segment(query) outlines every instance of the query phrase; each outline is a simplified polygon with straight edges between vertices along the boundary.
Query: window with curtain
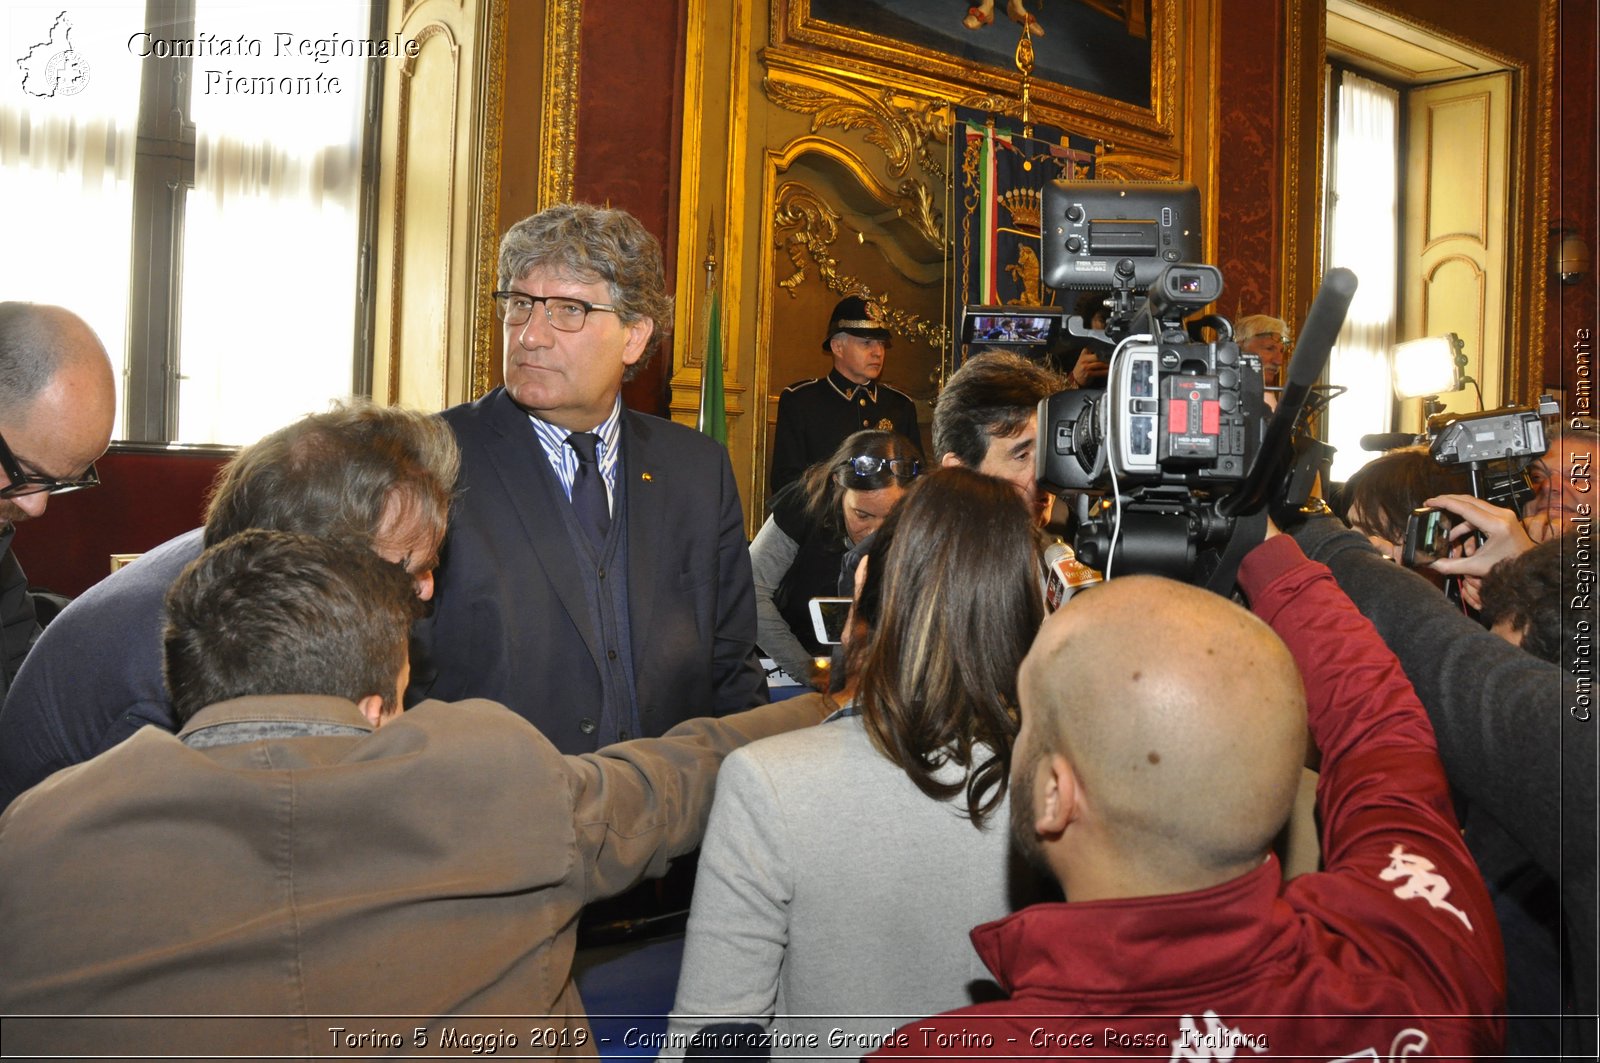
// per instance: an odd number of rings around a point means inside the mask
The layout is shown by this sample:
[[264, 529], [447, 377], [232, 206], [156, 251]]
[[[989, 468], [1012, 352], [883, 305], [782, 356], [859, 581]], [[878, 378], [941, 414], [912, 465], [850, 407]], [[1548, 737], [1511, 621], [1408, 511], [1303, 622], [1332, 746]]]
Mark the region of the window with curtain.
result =
[[0, 99], [0, 193], [12, 248], [29, 248], [0, 262], [2, 297], [59, 303], [85, 317], [121, 364], [117, 439], [239, 445], [360, 389], [365, 377], [361, 302], [363, 154], [371, 60], [357, 44], [374, 38], [370, 3], [266, 4], [221, 0], [127, 0], [51, 7], [19, 4], [8, 13], [11, 53], [41, 42], [52, 56], [70, 48], [88, 73], [72, 91], [8, 91]]
[[1328, 365], [1328, 382], [1349, 389], [1332, 401], [1326, 414], [1328, 442], [1337, 448], [1331, 478], [1341, 482], [1376, 455], [1359, 449], [1361, 435], [1390, 431], [1393, 417], [1390, 352], [1396, 332], [1399, 225], [1399, 91], [1351, 72], [1330, 68], [1328, 93], [1331, 104], [1325, 185], [1327, 196], [1324, 222], [1325, 267], [1347, 267], [1356, 273], [1360, 283]]
[[[114, 358], [126, 348], [135, 131], [140, 83], [140, 61], [127, 50], [124, 42], [142, 28], [143, 5], [126, 3], [63, 11], [60, 6], [18, 4], [8, 10], [3, 90], [0, 94], [0, 206], [5, 252], [0, 258], [0, 299], [52, 303], [70, 307], [94, 328]], [[69, 43], [89, 64], [83, 84], [62, 84], [49, 62]]]

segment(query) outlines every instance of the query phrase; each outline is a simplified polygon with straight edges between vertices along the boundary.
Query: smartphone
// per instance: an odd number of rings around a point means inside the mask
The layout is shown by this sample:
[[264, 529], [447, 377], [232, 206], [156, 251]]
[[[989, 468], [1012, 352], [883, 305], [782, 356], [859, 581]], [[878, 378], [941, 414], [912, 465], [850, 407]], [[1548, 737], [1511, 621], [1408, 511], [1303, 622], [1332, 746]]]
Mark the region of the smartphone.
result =
[[1409, 567], [1421, 567], [1448, 556], [1450, 547], [1449, 533], [1454, 523], [1448, 512], [1428, 507], [1414, 509], [1408, 519], [1402, 554], [1402, 563]]
[[822, 644], [836, 645], [841, 643], [853, 599], [846, 597], [816, 597], [809, 600], [809, 607], [816, 639]]

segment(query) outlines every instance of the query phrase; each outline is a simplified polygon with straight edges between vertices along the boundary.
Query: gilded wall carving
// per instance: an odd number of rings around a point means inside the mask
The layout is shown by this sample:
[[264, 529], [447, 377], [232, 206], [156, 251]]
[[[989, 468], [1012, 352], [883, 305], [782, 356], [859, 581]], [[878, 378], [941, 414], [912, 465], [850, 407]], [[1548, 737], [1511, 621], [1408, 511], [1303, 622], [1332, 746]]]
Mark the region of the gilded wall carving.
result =
[[883, 150], [889, 175], [904, 177], [913, 159], [932, 177], [943, 182], [947, 175], [942, 164], [942, 153], [933, 146], [947, 142], [951, 115], [944, 102], [930, 99], [910, 103], [902, 102], [893, 88], [885, 87], [875, 94], [860, 93], [845, 82], [829, 79], [826, 87], [790, 83], [769, 78], [764, 84], [769, 99], [788, 110], [813, 116], [812, 132], [825, 128], [864, 129], [867, 141]]
[[[679, 331], [701, 336], [703, 235], [712, 224], [718, 233], [730, 399], [742, 388], [760, 398], [745, 407], [761, 415], [730, 426], [730, 446], [752, 533], [761, 523], [770, 434], [779, 390], [793, 381], [819, 376], [829, 367], [820, 336], [833, 303], [846, 293], [861, 293], [881, 304], [897, 343], [887, 362], [883, 381], [912, 395], [926, 427], [938, 387], [954, 361], [955, 221], [964, 215], [953, 136], [957, 107], [1023, 118], [1022, 76], [1006, 66], [985, 67], [948, 55], [937, 57], [825, 21], [852, 10], [833, 3], [814, 18], [812, 0], [733, 0], [726, 10], [705, 0], [688, 0], [678, 276]], [[1148, 34], [1149, 100], [1142, 106], [1070, 88], [1042, 76], [1029, 79], [1027, 120], [1063, 128], [1093, 147], [1079, 152], [1105, 175], [1127, 179], [1188, 179], [1200, 184], [1207, 200], [1215, 186], [1208, 153], [1214, 138], [1209, 55], [1217, 17], [1212, 0], [1153, 0]], [[675, 355], [673, 415], [691, 413], [699, 381], [698, 342]], [[1000, 266], [1023, 292], [1042, 300], [1038, 262], [1019, 255]], [[750, 40], [767, 43], [751, 55]]]
[[564, 0], [546, 5], [544, 72], [540, 132], [541, 142], [537, 210], [571, 200], [575, 168], [579, 83], [579, 32], [582, 16], [582, 0]]
[[473, 319], [469, 398], [483, 395], [493, 387], [496, 356], [495, 334], [498, 324], [494, 314], [492, 293], [497, 286], [497, 254], [501, 228], [499, 212], [503, 152], [506, 38], [506, 0], [492, 0], [488, 11], [487, 45], [483, 53], [484, 74], [481, 80], [483, 131], [479, 141], [476, 252], [477, 267]]
[[799, 182], [788, 182], [779, 187], [773, 218], [780, 245], [794, 266], [794, 271], [777, 283], [793, 299], [799, 285], [807, 279], [810, 267], [814, 266], [819, 281], [836, 296], [859, 295], [879, 303], [883, 309], [882, 317], [889, 330], [897, 336], [920, 340], [941, 351], [949, 344], [949, 330], [946, 325], [891, 305], [887, 292], [876, 291], [858, 277], [842, 272], [834, 252], [840, 233], [839, 214], [827, 205], [815, 190]]

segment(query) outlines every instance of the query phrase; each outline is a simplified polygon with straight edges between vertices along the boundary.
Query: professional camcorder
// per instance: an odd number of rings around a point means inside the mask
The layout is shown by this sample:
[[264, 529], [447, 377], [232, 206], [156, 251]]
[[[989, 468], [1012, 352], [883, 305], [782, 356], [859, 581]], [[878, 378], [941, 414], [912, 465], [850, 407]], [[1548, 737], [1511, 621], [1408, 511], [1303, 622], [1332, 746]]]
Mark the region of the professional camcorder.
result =
[[[1097, 332], [1076, 316], [1067, 319], [1067, 332], [1111, 353], [1106, 386], [1063, 391], [1040, 402], [1036, 476], [1048, 490], [1077, 502], [1076, 550], [1079, 560], [1106, 573], [1151, 572], [1230, 592], [1240, 558], [1263, 536], [1268, 510], [1282, 514], [1306, 500], [1292, 493], [1312, 479], [1299, 467], [1322, 456], [1310, 444], [1304, 423], [1312, 385], [1320, 375], [1354, 292], [1357, 279], [1347, 270], [1331, 270], [1310, 312], [1275, 412], [1266, 405], [1260, 361], [1239, 351], [1227, 320], [1214, 315], [1198, 319], [1192, 336], [1183, 320], [1220, 297], [1224, 281], [1217, 267], [1187, 261], [1199, 253], [1198, 192], [1189, 184], [1120, 184], [1060, 181], [1046, 187], [1043, 202], [1043, 275], [1047, 284], [1070, 291], [1106, 291], [1107, 325]], [[1203, 327], [1216, 333], [1210, 341], [1196, 338]]]
[[1545, 394], [1532, 406], [1509, 406], [1472, 413], [1446, 412], [1436, 398], [1430, 398], [1423, 411], [1427, 414], [1424, 434], [1379, 433], [1363, 436], [1360, 443], [1365, 450], [1387, 451], [1408, 446], [1427, 445], [1434, 461], [1443, 466], [1467, 466], [1474, 496], [1517, 512], [1534, 495], [1526, 470], [1548, 450], [1544, 419], [1559, 415], [1559, 406], [1551, 395]]
[[1494, 504], [1510, 508], [1520, 514], [1522, 505], [1534, 494], [1525, 471], [1546, 452], [1548, 445], [1543, 417], [1559, 414], [1559, 406], [1551, 395], [1542, 395], [1537, 406], [1511, 406], [1470, 414], [1437, 413], [1428, 418], [1429, 451], [1435, 462], [1445, 466], [1468, 465], [1474, 495]]

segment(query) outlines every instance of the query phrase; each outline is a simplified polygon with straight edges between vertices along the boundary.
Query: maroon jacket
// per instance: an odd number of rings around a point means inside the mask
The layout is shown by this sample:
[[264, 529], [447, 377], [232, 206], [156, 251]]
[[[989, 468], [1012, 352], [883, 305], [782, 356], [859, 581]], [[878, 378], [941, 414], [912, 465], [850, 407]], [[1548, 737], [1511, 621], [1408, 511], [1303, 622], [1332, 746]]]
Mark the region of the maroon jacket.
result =
[[1499, 932], [1486, 891], [1459, 835], [1430, 724], [1394, 657], [1321, 565], [1306, 560], [1293, 540], [1281, 535], [1253, 550], [1241, 568], [1240, 583], [1259, 614], [1289, 645], [1306, 682], [1310, 728], [1324, 755], [1317, 804], [1323, 824], [1324, 870], [1282, 884], [1276, 859], [1237, 879], [1192, 894], [1035, 906], [973, 930], [974, 945], [1011, 999], [961, 1010], [905, 1026], [879, 1056], [1083, 1055], [1178, 1059], [1320, 1058], [1472, 1058], [1499, 1052], [1503, 1039], [1503, 962]]

